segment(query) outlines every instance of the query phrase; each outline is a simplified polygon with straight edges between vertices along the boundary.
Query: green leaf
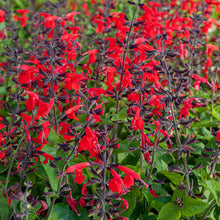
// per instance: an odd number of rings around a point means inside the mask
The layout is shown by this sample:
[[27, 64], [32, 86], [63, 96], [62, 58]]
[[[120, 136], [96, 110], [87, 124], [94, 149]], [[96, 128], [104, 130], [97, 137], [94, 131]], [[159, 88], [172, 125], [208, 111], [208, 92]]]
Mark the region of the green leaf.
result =
[[51, 131], [48, 136], [48, 139], [49, 143], [54, 144], [58, 144], [62, 143], [62, 142], [61, 138], [57, 135], [52, 132], [54, 131]]
[[212, 116], [216, 118], [219, 122], [220, 120], [220, 112], [219, 114], [220, 110], [220, 106], [217, 106], [213, 108], [212, 111]]
[[128, 193], [124, 196], [122, 197], [127, 200], [129, 204], [129, 206], [127, 210], [123, 212], [123, 216], [128, 217], [130, 216], [136, 205], [136, 202], [138, 194], [139, 189], [138, 188], [134, 188], [133, 190]]
[[68, 204], [60, 203], [59, 204], [55, 204], [52, 210], [51, 214], [49, 218], [49, 220], [59, 219], [60, 220], [87, 220], [90, 219], [86, 216], [88, 216], [88, 214], [86, 210], [81, 208], [82, 207], [77, 207], [77, 208], [81, 214], [79, 217], [72, 209], [71, 210]]
[[120, 120], [127, 120], [127, 113], [128, 107], [126, 107], [124, 108], [119, 111], [118, 118]]
[[164, 205], [160, 211], [157, 220], [179, 220], [181, 217], [181, 211], [178, 206], [177, 206], [172, 203], [168, 203]]
[[215, 123], [219, 122], [216, 120], [212, 122], [208, 121], [203, 121], [205, 120], [198, 122], [197, 122], [193, 124], [193, 127], [217, 127], [219, 126]]
[[10, 206], [8, 206], [8, 200], [7, 198], [3, 198], [2, 193], [2, 188], [0, 191], [0, 219], [7, 219], [9, 214], [10, 208]]
[[220, 182], [216, 182], [215, 180], [207, 180], [209, 181], [205, 181], [205, 185], [206, 183], [205, 187], [210, 190], [216, 200], [218, 206], [220, 206]]
[[1, 86], [0, 89], [0, 94], [3, 95], [7, 95], [8, 93], [7, 89], [6, 88], [6, 87]]
[[56, 169], [51, 167], [48, 163], [44, 165], [43, 163], [44, 159], [45, 158], [41, 156], [40, 159], [40, 160], [42, 163], [42, 165], [44, 169], [47, 174], [49, 181], [49, 182], [51, 186], [53, 191], [56, 192], [57, 192], [58, 186], [58, 180], [56, 172]]
[[177, 173], [171, 172], [164, 170], [166, 171], [160, 171], [160, 173], [164, 175], [174, 183], [175, 185], [179, 185], [181, 183], [179, 182], [183, 180], [183, 176], [181, 176], [181, 175]]
[[193, 216], [193, 215], [201, 213], [204, 209], [208, 208], [209, 205], [206, 203], [199, 201], [188, 196], [185, 196], [183, 202], [183, 207], [182, 211], [183, 215], [188, 216]]
[[8, 117], [9, 116], [8, 112], [4, 111], [5, 110], [0, 109], [0, 116]]

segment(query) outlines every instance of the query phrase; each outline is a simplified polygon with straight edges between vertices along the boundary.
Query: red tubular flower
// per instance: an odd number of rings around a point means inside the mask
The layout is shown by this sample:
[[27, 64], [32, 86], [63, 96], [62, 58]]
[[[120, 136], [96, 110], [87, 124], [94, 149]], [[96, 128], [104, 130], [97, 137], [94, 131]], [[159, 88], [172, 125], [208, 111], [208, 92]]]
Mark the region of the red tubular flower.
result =
[[72, 190], [70, 190], [70, 194], [68, 196], [66, 200], [72, 210], [79, 216], [80, 215], [76, 207], [79, 203], [79, 202], [74, 200], [72, 196]]
[[98, 139], [94, 132], [88, 127], [86, 127], [86, 135], [84, 136], [83, 137], [80, 142], [78, 149], [79, 152], [88, 150], [89, 151], [91, 155], [90, 154], [90, 158], [92, 157], [96, 157], [97, 159], [99, 158], [99, 154], [100, 146], [98, 142]]
[[124, 184], [122, 179], [121, 178], [117, 173], [115, 170], [111, 169], [110, 171], [114, 178], [111, 179], [108, 183], [109, 188], [113, 193], [118, 192], [120, 195], [123, 191], [123, 188], [122, 188]]
[[80, 120], [76, 117], [75, 112], [75, 111], [81, 107], [82, 106], [84, 105], [77, 105], [73, 107], [72, 107], [65, 112], [66, 115], [67, 113], [68, 117], [68, 118], [78, 120], [76, 121]]
[[90, 164], [89, 162], [81, 162], [83, 163], [79, 163], [69, 167], [65, 170], [67, 171], [65, 172], [59, 176], [57, 177], [59, 178], [66, 174], [67, 173], [74, 173], [76, 170], [76, 175], [74, 181], [78, 183], [79, 184], [80, 184], [84, 181], [85, 177], [84, 177], [82, 172], [81, 170], [91, 165]]
[[133, 184], [133, 179], [138, 180], [139, 180], [147, 187], [148, 187], [148, 183], [147, 185], [140, 177], [139, 174], [138, 174], [134, 171], [129, 168], [122, 166], [120, 166], [119, 164], [118, 169], [127, 174], [128, 177], [126, 177], [126, 180], [130, 180], [130, 182], [126, 182], [126, 185], [130, 187], [131, 183], [133, 186], [132, 182]]
[[140, 115], [140, 108], [136, 107], [136, 113], [133, 120], [131, 122], [134, 130], [140, 129], [138, 130], [143, 130], [144, 126], [144, 122]]
[[[38, 215], [42, 213], [43, 212], [48, 209], [48, 206], [46, 202], [42, 200], [40, 200], [40, 201], [42, 205], [40, 209], [36, 211], [36, 215]], [[46, 216], [45, 215], [45, 217], [46, 217]]]
[[29, 13], [29, 10], [25, 9], [20, 9], [15, 12], [18, 13], [22, 15], [23, 16], [19, 17], [16, 15], [13, 17], [15, 21], [21, 21], [21, 27], [25, 27], [27, 24], [27, 22], [26, 22], [28, 19], [26, 15], [26, 13]]
[[5, 156], [4, 150], [2, 153], [0, 150], [0, 160], [3, 160]]
[[127, 200], [122, 198], [122, 202], [123, 200], [122, 205], [122, 209], [127, 210], [129, 206], [129, 204]]
[[5, 20], [4, 16], [6, 13], [6, 12], [0, 9], [0, 23], [4, 22]]
[[220, 129], [217, 134], [216, 139], [218, 141], [220, 141]]

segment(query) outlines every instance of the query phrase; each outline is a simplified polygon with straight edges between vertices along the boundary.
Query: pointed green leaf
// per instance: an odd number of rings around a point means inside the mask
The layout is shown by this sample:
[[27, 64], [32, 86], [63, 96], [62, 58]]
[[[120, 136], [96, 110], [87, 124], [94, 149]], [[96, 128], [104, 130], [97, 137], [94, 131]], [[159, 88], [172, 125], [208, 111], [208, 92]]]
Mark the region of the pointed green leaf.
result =
[[206, 203], [199, 201], [188, 196], [185, 196], [183, 202], [183, 207], [182, 211], [183, 215], [188, 216], [193, 216], [193, 215], [201, 213], [204, 209], [208, 208], [209, 205]]
[[181, 209], [177, 206], [172, 203], [168, 203], [164, 205], [160, 211], [159, 215], [157, 219], [158, 220], [179, 220], [181, 217]]
[[160, 171], [160, 173], [164, 175], [174, 183], [175, 185], [179, 185], [181, 183], [179, 182], [183, 180], [183, 176], [181, 176], [181, 175], [177, 173], [171, 172], [164, 170], [166, 171]]

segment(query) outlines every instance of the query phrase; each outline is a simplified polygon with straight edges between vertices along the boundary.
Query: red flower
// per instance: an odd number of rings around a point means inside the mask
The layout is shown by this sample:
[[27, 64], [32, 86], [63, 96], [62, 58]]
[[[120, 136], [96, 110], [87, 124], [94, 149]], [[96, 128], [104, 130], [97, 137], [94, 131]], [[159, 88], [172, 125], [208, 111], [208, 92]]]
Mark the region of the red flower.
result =
[[76, 121], [80, 120], [76, 117], [75, 112], [75, 111], [81, 107], [82, 106], [84, 105], [74, 105], [76, 106], [72, 107], [65, 112], [66, 115], [67, 113], [68, 117], [68, 118], [78, 120]]
[[[42, 200], [40, 200], [40, 201], [42, 205], [40, 209], [36, 211], [36, 215], [38, 215], [42, 213], [43, 212], [48, 209], [48, 206], [46, 202]], [[45, 215], [45, 217], [46, 217], [46, 216]]]
[[119, 176], [115, 170], [111, 169], [110, 170], [110, 171], [114, 178], [111, 179], [108, 183], [109, 188], [113, 193], [118, 192], [120, 195], [123, 192], [123, 188], [122, 188], [124, 185], [123, 181], [120, 176]]
[[26, 15], [26, 13], [29, 13], [29, 10], [25, 9], [20, 9], [15, 12], [18, 13], [22, 15], [23, 16], [19, 17], [16, 15], [13, 17], [15, 21], [21, 21], [21, 27], [25, 27], [27, 24], [27, 22], [26, 22], [28, 19]]
[[65, 170], [67, 171], [65, 172], [59, 176], [57, 177], [59, 178], [66, 174], [67, 173], [74, 173], [76, 170], [76, 175], [74, 181], [78, 183], [79, 184], [80, 184], [84, 181], [85, 177], [83, 175], [81, 170], [91, 165], [90, 164], [89, 162], [81, 162], [83, 163], [79, 163], [69, 167]]
[[216, 139], [218, 141], [220, 141], [220, 129], [217, 134]]
[[136, 110], [136, 113], [133, 120], [131, 122], [134, 130], [140, 129], [138, 130], [143, 130], [144, 126], [144, 122], [140, 115], [140, 108], [136, 107], [135, 106]]
[[53, 156], [46, 153], [43, 153], [42, 155], [45, 159], [43, 162], [43, 164], [47, 164], [48, 162], [48, 160], [53, 160], [54, 159]]
[[39, 106], [37, 116], [38, 118], [39, 116], [43, 117], [49, 113], [53, 107], [54, 102], [54, 98], [52, 98], [49, 103], [44, 102], [40, 100], [39, 101]]
[[129, 205], [127, 200], [122, 198], [122, 202], [123, 200], [122, 205], [122, 209], [123, 209], [127, 210], [129, 206]]
[[84, 136], [83, 137], [80, 142], [78, 149], [79, 152], [87, 150], [89, 151], [91, 155], [90, 154], [90, 158], [92, 157], [96, 157], [98, 160], [99, 156], [100, 146], [98, 142], [98, 139], [94, 132], [88, 127], [86, 127], [86, 135]]
[[79, 202], [74, 200], [72, 196], [72, 190], [70, 190], [70, 194], [68, 196], [66, 200], [70, 207], [74, 212], [77, 212], [75, 213], [79, 216], [80, 215], [76, 207], [79, 203]]
[[27, 110], [30, 111], [31, 111], [35, 108], [34, 107], [38, 106], [39, 96], [35, 93], [31, 91], [27, 91], [27, 92], [29, 95], [29, 97], [27, 101], [25, 102]]
[[4, 22], [5, 20], [4, 16], [6, 13], [6, 12], [0, 9], [0, 23]]
[[5, 154], [3, 150], [3, 152], [0, 151], [0, 160], [3, 160], [5, 158]]
[[[208, 84], [211, 88], [211, 85], [208, 81], [208, 80], [200, 76], [196, 75], [191, 75], [191, 77], [195, 80], [197, 81], [194, 83], [194, 88], [195, 86], [196, 91], [198, 91], [200, 87], [200, 83], [202, 82]], [[209, 56], [208, 58], [210, 59]]]
[[127, 176], [128, 176], [126, 180], [130, 179], [129, 180], [131, 181], [126, 183], [127, 186], [132, 185], [133, 185], [132, 182], [134, 181], [131, 179], [139, 180], [147, 187], [148, 187], [148, 183], [147, 185], [140, 177], [139, 174], [138, 174], [134, 171], [129, 168], [122, 166], [120, 166], [119, 164], [118, 169], [127, 174]]
[[156, 193], [156, 191], [152, 189], [150, 189], [150, 191], [151, 195], [155, 198], [159, 196], [157, 195], [156, 195], [155, 191]]

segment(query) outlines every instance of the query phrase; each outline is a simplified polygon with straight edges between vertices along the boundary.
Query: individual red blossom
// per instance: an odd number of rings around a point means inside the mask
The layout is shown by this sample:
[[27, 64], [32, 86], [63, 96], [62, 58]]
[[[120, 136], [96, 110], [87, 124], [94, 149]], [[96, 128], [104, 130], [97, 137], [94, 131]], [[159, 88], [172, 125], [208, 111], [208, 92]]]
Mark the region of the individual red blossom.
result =
[[85, 56], [83, 55], [89, 54], [90, 55], [89, 59], [90, 60], [86, 63], [89, 64], [96, 62], [96, 58], [95, 53], [96, 55], [99, 51], [95, 49], [91, 50], [89, 50], [81, 55]]
[[3, 23], [5, 20], [4, 16], [6, 13], [6, 12], [0, 9], [0, 23]]
[[74, 173], [76, 170], [76, 175], [74, 181], [78, 183], [79, 184], [80, 184], [84, 181], [85, 177], [83, 175], [81, 170], [91, 165], [90, 164], [89, 162], [81, 162], [83, 163], [79, 163], [71, 166], [66, 169], [66, 172], [65, 172], [59, 176], [57, 177], [59, 178], [66, 174], [67, 173]]
[[54, 102], [54, 98], [51, 98], [50, 102], [48, 103], [44, 102], [40, 100], [39, 101], [39, 106], [37, 114], [37, 117], [43, 117], [49, 113], [53, 107]]
[[66, 111], [65, 110], [65, 114], [69, 117], [67, 118], [73, 119], [78, 121], [79, 119], [76, 117], [75, 112], [75, 111], [81, 107], [82, 106], [84, 105], [74, 105], [76, 106], [72, 107]]
[[208, 81], [208, 80], [200, 76], [196, 75], [192, 75], [190, 76], [197, 81], [194, 83], [194, 86], [196, 90], [197, 91], [198, 91], [200, 87], [200, 83], [202, 82], [208, 84], [211, 88], [211, 85]]
[[3, 160], [5, 157], [5, 152], [4, 151], [0, 151], [0, 160]]
[[85, 207], [86, 204], [84, 198], [86, 197], [82, 197], [79, 199], [79, 203], [81, 207]]
[[22, 113], [20, 114], [22, 118], [23, 118], [25, 122], [27, 122], [28, 125], [30, 125], [32, 118], [33, 117], [26, 114]]
[[211, 56], [214, 50], [219, 51], [219, 48], [216, 46], [212, 44], [206, 44], [206, 52], [209, 57]]
[[62, 122], [60, 123], [59, 124], [59, 128], [62, 127], [62, 128], [59, 132], [61, 135], [62, 133], [63, 138], [68, 141], [70, 141], [72, 137], [73, 138], [75, 137], [73, 136], [68, 135], [68, 131], [71, 131], [70, 126], [67, 122]]
[[78, 149], [79, 152], [88, 150], [89, 151], [91, 155], [90, 154], [90, 158], [92, 157], [96, 157], [98, 160], [99, 156], [100, 146], [98, 142], [98, 139], [94, 132], [88, 127], [86, 127], [85, 132], [86, 130], [86, 135], [84, 135], [80, 142]]
[[219, 141], [220, 141], [220, 130], [219, 130], [216, 136], [216, 140]]
[[43, 126], [43, 127], [39, 134], [37, 138], [32, 138], [32, 141], [34, 141], [40, 144], [45, 144], [47, 143], [47, 139], [49, 135], [50, 127], [49, 129], [50, 122], [48, 121], [45, 122], [40, 125]]
[[31, 91], [27, 91], [27, 94], [29, 94], [29, 97], [27, 101], [25, 102], [27, 110], [30, 111], [31, 111], [35, 108], [34, 107], [38, 106], [39, 96], [35, 93]]
[[156, 195], [155, 191], [156, 193], [156, 191], [152, 189], [150, 189], [150, 191], [151, 195], [155, 198], [159, 196], [157, 195]]
[[144, 158], [147, 164], [148, 163], [149, 165], [150, 159], [150, 154], [151, 153], [147, 152], [144, 154]]
[[15, 12], [18, 13], [22, 15], [23, 16], [19, 16], [15, 15], [13, 17], [15, 21], [21, 21], [21, 27], [23, 27], [27, 26], [27, 22], [28, 18], [26, 15], [26, 13], [29, 13], [29, 10], [25, 9], [20, 9]]
[[97, 27], [95, 32], [98, 33], [103, 33], [105, 28], [105, 25], [103, 21], [101, 20], [94, 20], [93, 22], [97, 24]]
[[47, 164], [49, 159], [50, 161], [54, 159], [52, 155], [45, 153], [42, 154], [42, 155], [45, 159], [43, 162], [43, 164]]
[[80, 89], [79, 82], [84, 80], [87, 78], [81, 74], [71, 73], [67, 73], [66, 76], [65, 80], [65, 84], [64, 86], [66, 90], [72, 90], [72, 89], [76, 90], [77, 93], [79, 89]]
[[68, 196], [66, 200], [72, 210], [79, 216], [80, 216], [80, 215], [76, 207], [79, 203], [79, 202], [74, 200], [72, 196], [72, 190], [70, 190], [70, 194]]
[[121, 198], [123, 202], [122, 203], [122, 209], [127, 210], [129, 206], [129, 204], [127, 200], [122, 198]]
[[[42, 205], [40, 209], [36, 211], [36, 215], [38, 215], [42, 213], [43, 212], [48, 209], [48, 206], [46, 202], [42, 200], [40, 200], [40, 201]], [[46, 216], [45, 215], [45, 217], [46, 217]]]
[[57, 16], [53, 16], [47, 13], [41, 12], [40, 15], [43, 16], [45, 20], [42, 22], [46, 28], [50, 28], [54, 29], [56, 25], [55, 22], [55, 20], [57, 20], [60, 18]]
[[75, 15], [80, 14], [80, 12], [73, 11], [73, 12], [68, 13], [64, 16], [68, 19], [66, 20], [72, 21], [73, 25], [75, 23], [74, 18]]
[[139, 180], [147, 187], [148, 187], [148, 183], [147, 185], [140, 177], [139, 174], [138, 174], [134, 171], [129, 168], [122, 166], [120, 166], [119, 164], [118, 169], [125, 173], [129, 176], [130, 175], [133, 179], [138, 180]]
[[83, 186], [81, 191], [82, 195], [86, 195], [88, 193], [86, 187], [88, 184], [89, 183], [85, 183]]
[[[123, 193], [124, 189], [123, 191], [123, 185], [124, 185], [123, 181], [120, 176], [119, 176], [115, 170], [111, 169], [110, 170], [110, 171], [114, 178], [110, 179], [110, 181], [108, 183], [109, 189], [114, 193], [116, 192], [120, 194]], [[124, 188], [125, 190], [125, 187]]]
[[133, 129], [135, 130], [140, 129], [138, 130], [143, 130], [144, 126], [144, 122], [140, 115], [140, 108], [136, 107], [135, 106], [136, 112], [136, 113], [134, 117], [131, 122]]

